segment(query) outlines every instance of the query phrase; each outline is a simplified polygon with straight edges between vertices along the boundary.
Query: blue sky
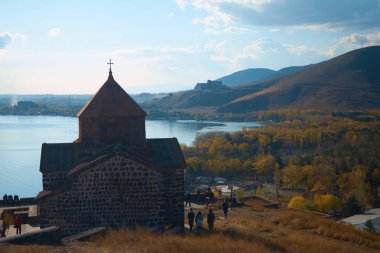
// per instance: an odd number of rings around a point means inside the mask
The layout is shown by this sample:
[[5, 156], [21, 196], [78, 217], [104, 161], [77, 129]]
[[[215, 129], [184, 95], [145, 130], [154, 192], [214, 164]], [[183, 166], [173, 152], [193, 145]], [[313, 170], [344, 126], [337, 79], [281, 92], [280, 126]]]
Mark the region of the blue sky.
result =
[[248, 68], [266, 68], [277, 69], [289, 66], [316, 63], [363, 46], [380, 45], [380, 0], [206, 0], [106, 1], [94, 0], [90, 1], [0, 0], [0, 93], [37, 94], [63, 94], [94, 93], [106, 80], [108, 73], [106, 62], [111, 58], [114, 63], [113, 70], [115, 79], [130, 93], [149, 92], [166, 92], [193, 88], [196, 83], [218, 78], [236, 71]]

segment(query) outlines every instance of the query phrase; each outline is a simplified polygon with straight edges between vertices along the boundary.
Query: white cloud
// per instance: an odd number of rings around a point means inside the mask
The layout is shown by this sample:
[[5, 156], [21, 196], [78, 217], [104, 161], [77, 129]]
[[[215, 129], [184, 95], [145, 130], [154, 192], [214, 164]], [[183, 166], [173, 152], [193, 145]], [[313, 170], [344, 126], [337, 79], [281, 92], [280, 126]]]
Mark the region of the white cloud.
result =
[[296, 45], [286, 44], [270, 39], [262, 38], [256, 40], [245, 46], [237, 51], [228, 47], [227, 43], [224, 44], [217, 49], [211, 56], [211, 60], [224, 64], [231, 71], [237, 71], [245, 68], [260, 67], [268, 67], [272, 68], [276, 67], [280, 68], [298, 64], [299, 65], [314, 63], [324, 60], [334, 56], [335, 52], [332, 48], [322, 49], [315, 48], [304, 45]]
[[322, 56], [333, 57], [361, 47], [380, 45], [380, 32], [376, 33], [360, 34], [355, 33], [342, 37], [325, 50], [319, 49], [314, 48], [303, 45], [292, 45], [286, 44], [284, 46], [290, 54], [299, 56], [304, 55], [317, 55]]
[[129, 48], [119, 49], [103, 53], [98, 54], [104, 56], [129, 55], [140, 55], [148, 53], [152, 54], [155, 53], [163, 54], [168, 53], [182, 53], [191, 54], [196, 52], [200, 50], [200, 48], [196, 46], [193, 46], [189, 47], [147, 47], [133, 48]]
[[365, 46], [372, 45], [379, 45], [380, 43], [380, 31], [379, 33], [367, 34], [353, 34], [346, 36], [342, 37], [338, 42], [337, 44], [340, 45], [348, 45], [346, 44], [357, 45]]
[[234, 70], [239, 68], [239, 64], [240, 62], [248, 59], [253, 60], [258, 60], [264, 55], [269, 53], [273, 53], [277, 52], [281, 45], [280, 43], [269, 39], [266, 39], [262, 38], [264, 39], [259, 39], [253, 42], [249, 45], [243, 48], [243, 50], [238, 54], [236, 56], [233, 60], [233, 66]]
[[12, 34], [8, 32], [3, 32], [5, 33], [0, 33], [0, 50], [9, 47], [15, 40], [22, 39], [20, 40], [26, 39], [26, 35], [20, 34]]
[[0, 34], [0, 49], [3, 49], [7, 47], [11, 44], [12, 40], [12, 38], [11, 34], [7, 33], [4, 33]]
[[182, 9], [185, 9], [188, 4], [188, 0], [174, 0], [178, 6]]
[[380, 32], [376, 32], [378, 33], [359, 34], [355, 33], [348, 35], [344, 36], [339, 39], [331, 46], [329, 48], [327, 51], [329, 55], [334, 56], [345, 53], [352, 50], [357, 49], [361, 47], [365, 47], [369, 46], [380, 45]]
[[[349, 5], [346, 0], [336, 0], [332, 1], [310, 0], [306, 1], [292, 0], [188, 0], [178, 6], [191, 6], [195, 9], [206, 11], [206, 17], [200, 17], [195, 19], [204, 21], [193, 22], [196, 24], [202, 24], [206, 27], [205, 31], [209, 32], [216, 29], [215, 21], [222, 27], [248, 25], [256, 26], [277, 27], [285, 27], [297, 30], [306, 30], [334, 32], [346, 29], [372, 28], [380, 25], [380, 7], [379, 0], [360, 0], [350, 1]], [[212, 33], [221, 33], [224, 29], [218, 29]], [[213, 20], [210, 26], [210, 20]]]
[[336, 32], [344, 30], [344, 26], [340, 26], [336, 24], [326, 23], [322, 24], [304, 24], [292, 26], [289, 28], [293, 28], [299, 30], [309, 30], [316, 31], [318, 30], [330, 32]]
[[60, 28], [59, 28], [55, 27], [57, 28], [53, 28], [48, 31], [47, 35], [51, 37], [56, 37], [60, 36], [61, 32]]
[[323, 56], [328, 56], [332, 57], [334, 55], [332, 51], [328, 49], [327, 51], [321, 50], [303, 45], [293, 45], [285, 44], [287, 45], [283, 45], [289, 53], [295, 55], [299, 56], [307, 54], [311, 54]]
[[202, 43], [186, 47], [149, 47], [129, 48], [119, 49], [107, 52], [101, 53], [97, 55], [103, 56], [107, 56], [128, 55], [134, 55], [155, 54], [169, 54], [173, 53], [188, 54], [192, 54], [204, 52], [208, 51], [212, 51], [220, 49], [222, 45], [226, 43], [225, 41], [220, 42], [214, 41], [210, 41], [206, 43]]
[[215, 16], [209, 16], [207, 17], [202, 19], [198, 18], [193, 20], [192, 22], [197, 25], [199, 24], [203, 24], [205, 27], [205, 32], [207, 33], [216, 34], [220, 33], [219, 28], [220, 30], [220, 19]]
[[250, 32], [250, 30], [245, 28], [237, 27], [233, 26], [230, 26], [225, 28], [224, 29], [223, 31], [226, 33], [235, 34], [242, 34]]

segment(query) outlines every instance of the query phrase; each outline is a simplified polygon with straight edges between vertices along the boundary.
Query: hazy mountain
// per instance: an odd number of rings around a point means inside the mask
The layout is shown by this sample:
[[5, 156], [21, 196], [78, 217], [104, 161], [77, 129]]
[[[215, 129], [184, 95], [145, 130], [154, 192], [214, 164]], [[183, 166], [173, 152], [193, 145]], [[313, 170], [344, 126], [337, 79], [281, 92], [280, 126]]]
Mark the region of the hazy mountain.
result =
[[[259, 84], [264, 88], [260, 91], [251, 93], [230, 102], [222, 106], [217, 110], [220, 112], [231, 112], [242, 113], [261, 110], [285, 108], [331, 110], [339, 110], [376, 109], [380, 108], [380, 73], [379, 69], [380, 63], [380, 46], [374, 46], [352, 51], [324, 62], [319, 63], [301, 71], [273, 80]], [[257, 86], [257, 83], [250, 86]]]
[[[380, 109], [380, 72], [378, 68], [380, 64], [380, 46], [375, 46], [352, 51], [324, 62], [308, 66], [284, 68], [276, 72], [268, 69], [259, 69], [243, 70], [217, 80], [228, 80], [232, 83], [242, 82], [247, 73], [256, 73], [257, 79], [253, 79], [247, 84], [223, 90], [195, 91], [193, 90], [173, 93], [168, 96], [142, 104], [145, 108], [166, 109], [193, 109], [199, 111], [210, 111], [244, 113], [261, 110], [291, 108], [298, 109], [312, 109], [340, 111], [362, 109]], [[269, 78], [264, 81], [258, 82], [259, 78]], [[281, 76], [275, 78], [276, 74]]]
[[263, 68], [252, 68], [239, 71], [233, 73], [229, 75], [217, 79], [217, 81], [222, 81], [223, 85], [233, 87], [241, 85], [256, 83], [280, 77], [300, 71], [310, 66], [310, 65], [307, 66], [294, 66], [281, 69], [277, 71], [269, 69]]

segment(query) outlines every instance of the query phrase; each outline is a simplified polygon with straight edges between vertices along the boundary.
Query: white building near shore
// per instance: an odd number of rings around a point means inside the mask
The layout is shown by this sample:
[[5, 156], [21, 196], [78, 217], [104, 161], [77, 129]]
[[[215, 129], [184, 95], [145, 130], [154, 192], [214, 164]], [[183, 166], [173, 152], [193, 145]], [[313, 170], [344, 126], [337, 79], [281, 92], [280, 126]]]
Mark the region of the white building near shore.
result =
[[376, 231], [376, 232], [380, 233], [380, 208], [376, 208], [374, 209], [370, 209], [366, 211], [362, 214], [355, 215], [341, 220], [339, 222], [352, 225], [356, 228], [360, 230], [364, 230], [366, 228], [365, 223], [369, 220], [371, 221]]

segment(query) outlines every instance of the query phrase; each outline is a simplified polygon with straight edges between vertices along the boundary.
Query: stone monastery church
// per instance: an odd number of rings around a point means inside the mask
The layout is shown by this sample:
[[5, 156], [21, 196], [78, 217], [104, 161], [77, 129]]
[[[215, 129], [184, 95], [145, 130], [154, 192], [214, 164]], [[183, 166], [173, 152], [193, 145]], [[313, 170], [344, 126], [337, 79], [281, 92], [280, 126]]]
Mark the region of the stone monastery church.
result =
[[141, 226], [146, 227], [183, 226], [183, 217], [184, 175], [185, 161], [177, 139], [171, 138], [147, 139], [145, 132], [145, 118], [147, 114], [141, 108], [123, 89], [114, 79], [110, 67], [108, 79], [99, 90], [77, 115], [79, 119], [79, 138], [71, 143], [42, 143], [40, 170], [43, 176], [43, 190], [36, 197], [40, 208], [41, 228], [56, 226], [60, 227], [63, 235], [67, 235], [76, 233], [100, 226], [115, 228]]

